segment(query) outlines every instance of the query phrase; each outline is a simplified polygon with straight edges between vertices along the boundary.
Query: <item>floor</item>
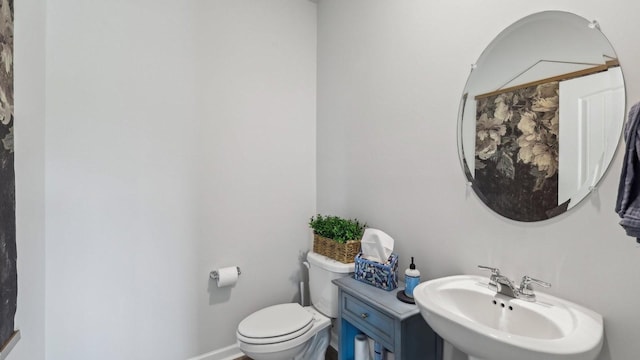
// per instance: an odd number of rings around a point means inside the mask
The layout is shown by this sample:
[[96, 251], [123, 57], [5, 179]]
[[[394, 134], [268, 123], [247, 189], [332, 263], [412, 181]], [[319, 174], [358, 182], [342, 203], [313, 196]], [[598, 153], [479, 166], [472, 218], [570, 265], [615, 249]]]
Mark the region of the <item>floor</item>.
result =
[[[337, 360], [338, 358], [338, 356], [337, 351], [330, 346], [327, 351], [325, 356], [325, 360]], [[234, 360], [250, 360], [252, 359], [246, 356], [244, 356], [242, 357]]]

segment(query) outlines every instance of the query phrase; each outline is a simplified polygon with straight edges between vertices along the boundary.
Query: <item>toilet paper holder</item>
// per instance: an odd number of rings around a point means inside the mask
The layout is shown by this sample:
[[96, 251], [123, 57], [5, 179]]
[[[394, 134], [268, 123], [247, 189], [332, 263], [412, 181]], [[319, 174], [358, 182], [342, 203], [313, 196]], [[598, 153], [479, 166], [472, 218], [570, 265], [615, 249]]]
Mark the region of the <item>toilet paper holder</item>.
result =
[[[217, 281], [219, 278], [219, 274], [217, 270], [214, 270], [210, 272], [210, 278]], [[241, 271], [240, 267], [236, 266], [236, 268], [239, 276], [240, 274], [241, 276]]]

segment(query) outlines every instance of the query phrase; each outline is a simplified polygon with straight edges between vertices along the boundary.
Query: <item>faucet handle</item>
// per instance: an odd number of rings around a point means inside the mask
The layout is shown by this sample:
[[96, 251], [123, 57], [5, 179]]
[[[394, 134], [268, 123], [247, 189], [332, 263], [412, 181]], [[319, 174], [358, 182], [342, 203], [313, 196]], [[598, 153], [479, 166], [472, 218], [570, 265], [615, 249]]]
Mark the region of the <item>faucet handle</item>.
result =
[[525, 275], [522, 278], [521, 283], [519, 287], [519, 293], [521, 298], [531, 301], [535, 301], [535, 295], [532, 286], [534, 284], [547, 288], [551, 287], [551, 284], [547, 282], [541, 280], [535, 279]]
[[500, 275], [500, 272], [499, 268], [496, 268], [482, 265], [478, 265], [478, 268], [491, 271], [492, 275], [491, 273], [492, 276], [496, 276]]
[[488, 284], [490, 289], [497, 290], [498, 288], [497, 279], [500, 275], [501, 274], [499, 269], [497, 268], [482, 265], [478, 265], [478, 268], [491, 271], [491, 275], [489, 280], [489, 284]]

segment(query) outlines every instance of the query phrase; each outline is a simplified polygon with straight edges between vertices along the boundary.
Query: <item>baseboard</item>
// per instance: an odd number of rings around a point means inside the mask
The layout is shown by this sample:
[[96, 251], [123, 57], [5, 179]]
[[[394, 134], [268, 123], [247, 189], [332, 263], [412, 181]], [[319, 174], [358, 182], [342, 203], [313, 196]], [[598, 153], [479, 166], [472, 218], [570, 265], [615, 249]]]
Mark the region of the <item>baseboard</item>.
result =
[[4, 345], [0, 344], [1, 345], [2, 345], [0, 349], [0, 360], [6, 359], [8, 355], [20, 339], [21, 335], [19, 330], [14, 332]]
[[237, 344], [235, 344], [230, 346], [223, 348], [204, 354], [188, 359], [189, 360], [234, 360], [245, 355], [238, 348]]

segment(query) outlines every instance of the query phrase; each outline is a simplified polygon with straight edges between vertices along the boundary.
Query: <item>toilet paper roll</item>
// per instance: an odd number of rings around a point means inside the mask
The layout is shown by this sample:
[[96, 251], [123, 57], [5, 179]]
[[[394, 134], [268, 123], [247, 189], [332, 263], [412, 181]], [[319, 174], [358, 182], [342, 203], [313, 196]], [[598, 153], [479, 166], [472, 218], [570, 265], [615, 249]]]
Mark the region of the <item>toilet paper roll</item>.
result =
[[368, 337], [363, 334], [359, 334], [355, 336], [354, 345], [354, 360], [370, 360], [369, 353]]
[[217, 284], [218, 287], [223, 287], [232, 286], [236, 284], [238, 279], [238, 270], [236, 266], [228, 267], [218, 269], [217, 272], [218, 273]]

